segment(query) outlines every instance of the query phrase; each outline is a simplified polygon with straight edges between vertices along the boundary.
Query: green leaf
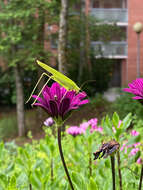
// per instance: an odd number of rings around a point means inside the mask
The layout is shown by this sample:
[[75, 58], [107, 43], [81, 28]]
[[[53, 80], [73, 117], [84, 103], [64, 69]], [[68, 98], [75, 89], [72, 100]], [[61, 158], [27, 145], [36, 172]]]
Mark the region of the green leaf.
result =
[[116, 130], [118, 127], [120, 118], [119, 117], [117, 113], [115, 111], [112, 118], [112, 120], [113, 124]]
[[138, 142], [140, 142], [141, 138], [141, 136], [139, 135], [137, 136], [135, 136], [131, 137], [126, 145], [130, 145], [134, 144]]
[[37, 189], [36, 190], [40, 189], [38, 190], [40, 190], [42, 186], [40, 179], [41, 179], [41, 176], [37, 169], [31, 173], [30, 180], [33, 187]]
[[16, 186], [16, 177], [14, 176], [13, 175], [10, 179], [10, 180], [7, 190], [18, 190]]
[[96, 181], [91, 177], [90, 176], [90, 181], [88, 186], [88, 190], [98, 190], [98, 187]]
[[84, 178], [83, 180], [83, 176], [81, 176], [81, 174], [74, 172], [73, 171], [71, 177], [72, 175], [72, 181], [73, 181], [75, 185], [77, 190], [79, 189], [79, 190], [83, 189], [81, 190], [86, 190], [86, 184]]
[[106, 120], [102, 120], [102, 125], [104, 130], [107, 135], [114, 137], [114, 134], [112, 128], [112, 123], [108, 115], [107, 115], [105, 119]]
[[125, 131], [128, 127], [129, 127], [132, 120], [132, 116], [131, 118], [132, 114], [130, 113], [123, 119], [122, 123], [123, 121], [123, 127]]

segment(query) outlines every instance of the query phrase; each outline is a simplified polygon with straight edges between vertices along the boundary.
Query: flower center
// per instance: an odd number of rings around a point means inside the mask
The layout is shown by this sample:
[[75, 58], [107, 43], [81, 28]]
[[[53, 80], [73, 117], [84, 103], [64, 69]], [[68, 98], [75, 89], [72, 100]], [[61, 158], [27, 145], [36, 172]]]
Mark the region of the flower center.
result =
[[54, 99], [57, 100], [57, 95], [54, 95]]

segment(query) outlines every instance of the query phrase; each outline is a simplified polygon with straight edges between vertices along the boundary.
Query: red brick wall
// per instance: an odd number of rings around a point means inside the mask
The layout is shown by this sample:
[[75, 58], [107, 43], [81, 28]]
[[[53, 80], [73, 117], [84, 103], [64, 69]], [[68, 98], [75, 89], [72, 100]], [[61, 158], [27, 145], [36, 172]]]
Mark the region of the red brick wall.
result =
[[[128, 82], [130, 82], [134, 79], [136, 78], [137, 72], [137, 52], [137, 36], [135, 32], [133, 30], [133, 25], [137, 22], [142, 22], [143, 24], [143, 1], [141, 0], [128, 0], [128, 20], [129, 18], [128, 27], [128, 78]], [[140, 36], [141, 48], [140, 55], [140, 70], [142, 76], [143, 74], [143, 31]]]

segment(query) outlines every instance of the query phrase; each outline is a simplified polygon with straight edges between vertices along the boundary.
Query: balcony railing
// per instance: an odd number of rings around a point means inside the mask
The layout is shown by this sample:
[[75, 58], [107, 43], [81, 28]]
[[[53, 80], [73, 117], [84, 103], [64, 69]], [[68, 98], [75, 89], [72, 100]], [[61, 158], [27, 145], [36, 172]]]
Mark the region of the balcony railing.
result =
[[123, 8], [119, 9], [121, 8], [107, 8], [109, 9], [105, 8], [92, 8], [91, 11], [91, 16], [93, 16], [102, 21], [112, 22], [116, 22], [127, 23], [128, 21], [128, 13], [127, 9]]
[[91, 46], [95, 54], [95, 56], [100, 57], [106, 57], [121, 58], [126, 58], [127, 56], [127, 42], [119, 42], [114, 41], [106, 43], [100, 42], [91, 42]]

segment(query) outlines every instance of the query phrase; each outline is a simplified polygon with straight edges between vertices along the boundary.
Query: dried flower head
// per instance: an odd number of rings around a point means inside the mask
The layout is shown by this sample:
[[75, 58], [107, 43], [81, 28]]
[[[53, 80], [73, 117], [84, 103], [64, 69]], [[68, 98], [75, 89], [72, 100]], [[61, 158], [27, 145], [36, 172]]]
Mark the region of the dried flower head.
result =
[[98, 157], [99, 159], [103, 157], [103, 158], [107, 158], [110, 154], [111, 155], [116, 152], [119, 148], [120, 144], [114, 140], [112, 140], [106, 143], [103, 143], [100, 149], [94, 153], [93, 152], [94, 156], [94, 160], [96, 160]]

